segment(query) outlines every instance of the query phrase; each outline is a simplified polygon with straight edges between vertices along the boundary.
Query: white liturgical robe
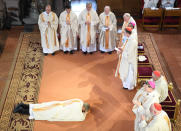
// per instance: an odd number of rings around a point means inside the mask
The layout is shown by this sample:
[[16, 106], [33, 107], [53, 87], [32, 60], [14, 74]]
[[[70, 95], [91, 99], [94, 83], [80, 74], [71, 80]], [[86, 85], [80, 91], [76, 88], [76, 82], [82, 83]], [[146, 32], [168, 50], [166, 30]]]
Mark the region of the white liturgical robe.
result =
[[157, 115], [152, 117], [151, 122], [150, 120], [148, 124], [145, 120], [140, 122], [139, 126], [140, 126], [141, 131], [172, 131], [171, 127], [171, 123], [169, 118], [166, 112], [162, 110], [160, 114]]
[[151, 104], [155, 103], [159, 103], [159, 95], [157, 91], [155, 90], [153, 90], [153, 91], [149, 93], [146, 91], [145, 90], [143, 86], [136, 94], [133, 100], [134, 101], [132, 102], [137, 101], [141, 103], [141, 106], [134, 105], [132, 110], [136, 116], [135, 121], [135, 127], [134, 125], [135, 131], [142, 131], [140, 127], [139, 128], [139, 124], [141, 121], [141, 116], [144, 115], [146, 120], [147, 121], [151, 119], [151, 114], [149, 109], [150, 109]]
[[[39, 17], [38, 23], [41, 35], [41, 44], [43, 49], [43, 53], [53, 53], [58, 50], [59, 50], [59, 42], [57, 36], [58, 20], [57, 16], [54, 12], [50, 12], [48, 15], [46, 12], [44, 12], [40, 14]], [[50, 24], [47, 23], [49, 22]]]
[[[100, 46], [100, 50], [106, 52], [114, 51], [114, 50], [116, 46], [117, 29], [117, 21], [115, 16], [111, 11], [107, 16], [104, 12], [102, 13], [101, 13], [99, 17], [100, 19], [99, 29], [100, 33], [99, 40]], [[105, 28], [108, 27], [109, 27], [109, 30]]]
[[[59, 19], [60, 28], [61, 40], [60, 49], [63, 49], [61, 50], [66, 51], [77, 50], [77, 41], [78, 25], [78, 20], [76, 14], [71, 11], [68, 15], [67, 11], [65, 11], [61, 13]], [[69, 21], [70, 23], [70, 25], [67, 24], [66, 21]]]
[[83, 101], [79, 99], [70, 99], [72, 100], [61, 101], [57, 101], [49, 102], [38, 104], [30, 104], [30, 115], [29, 119], [41, 120], [56, 121], [83, 121], [85, 119], [86, 115], [87, 114], [82, 112]]
[[164, 8], [169, 8], [167, 7], [174, 8], [174, 6], [175, 0], [161, 0], [161, 6]]
[[136, 21], [132, 18], [134, 17], [130, 17], [129, 21], [127, 22], [124, 21], [121, 32], [120, 39], [120, 41], [123, 45], [124, 43], [124, 37], [125, 33], [124, 35], [125, 31], [125, 28], [128, 27], [129, 23], [132, 23], [130, 22], [135, 23], [135, 26], [133, 30], [132, 29], [132, 34], [130, 34], [136, 38], [136, 40], [138, 40], [137, 35], [137, 28]]
[[168, 95], [168, 85], [166, 80], [164, 76], [162, 76], [156, 81], [155, 82], [155, 86], [157, 91], [160, 95], [160, 99], [159, 97], [160, 103], [164, 101], [167, 97]]
[[160, 0], [144, 0], [144, 8], [154, 8], [152, 7], [156, 8], [159, 1]]
[[[80, 33], [80, 45], [82, 49], [83, 52], [92, 52], [96, 51], [96, 32], [98, 27], [99, 19], [98, 14], [97, 16], [96, 10], [95, 12], [92, 8], [90, 11], [86, 11], [88, 10], [86, 9], [82, 11], [79, 16]], [[86, 24], [86, 21], [88, 21], [92, 24]]]
[[119, 59], [116, 72], [115, 75], [115, 77], [119, 77], [122, 81], [124, 89], [125, 88], [129, 88], [127, 89], [131, 90], [136, 86], [137, 78], [137, 45], [138, 47], [137, 40], [132, 36], [130, 36], [126, 41], [122, 48], [123, 50], [122, 54], [119, 55]]

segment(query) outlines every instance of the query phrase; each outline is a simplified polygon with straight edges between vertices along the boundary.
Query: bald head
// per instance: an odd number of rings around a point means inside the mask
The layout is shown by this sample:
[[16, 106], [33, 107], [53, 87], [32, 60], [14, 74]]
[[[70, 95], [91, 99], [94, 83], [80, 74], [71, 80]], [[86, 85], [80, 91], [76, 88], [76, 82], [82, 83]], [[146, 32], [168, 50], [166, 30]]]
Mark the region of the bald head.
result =
[[87, 2], [86, 5], [87, 12], [88, 10], [89, 12], [92, 8], [92, 3], [91, 2]]
[[49, 4], [47, 5], [46, 5], [45, 9], [47, 14], [49, 14], [51, 11], [51, 5]]
[[131, 16], [129, 13], [125, 13], [123, 16], [124, 21], [127, 22], [128, 22]]
[[110, 6], [105, 6], [104, 11], [106, 15], [108, 15], [110, 11]]

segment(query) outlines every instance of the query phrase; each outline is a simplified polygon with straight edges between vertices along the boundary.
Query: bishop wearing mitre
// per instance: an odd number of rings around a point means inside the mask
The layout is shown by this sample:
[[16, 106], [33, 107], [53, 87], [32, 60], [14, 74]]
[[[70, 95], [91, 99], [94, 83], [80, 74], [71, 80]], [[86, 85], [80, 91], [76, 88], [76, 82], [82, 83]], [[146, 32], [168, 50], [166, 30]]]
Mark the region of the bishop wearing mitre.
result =
[[128, 25], [132, 23], [133, 25], [134, 23], [134, 27], [132, 31], [132, 34], [135, 33], [133, 34], [137, 33], [137, 26], [135, 21], [132, 16], [128, 13], [125, 13], [123, 16], [124, 21], [123, 24], [120, 36], [120, 42], [119, 46], [122, 46], [123, 43], [122, 42], [123, 38], [124, 40], [125, 34], [125, 28], [130, 26]]
[[86, 9], [85, 9], [80, 13], [79, 17], [80, 33], [80, 47], [82, 50], [84, 54], [90, 53], [91, 54], [97, 50], [96, 47], [96, 35], [97, 27], [99, 22], [99, 18], [96, 12], [92, 8], [92, 3], [86, 3]]
[[49, 5], [46, 6], [46, 11], [40, 14], [39, 17], [38, 23], [41, 35], [41, 43], [43, 50], [44, 55], [52, 54], [53, 56], [55, 53], [55, 51], [59, 50], [59, 42], [57, 36], [58, 21], [58, 17], [57, 16], [54, 12], [51, 11], [51, 6]]
[[110, 7], [109, 6], [105, 6], [103, 14], [102, 12], [99, 17], [100, 17], [100, 22], [99, 26], [100, 34], [99, 38], [100, 46], [101, 53], [108, 52], [110, 54], [111, 54], [113, 50], [114, 51], [116, 45], [117, 29], [117, 21], [115, 16], [113, 12], [110, 11]]
[[69, 53], [72, 54], [73, 54], [76, 49], [77, 51], [77, 42], [78, 26], [78, 21], [77, 17], [75, 13], [71, 11], [71, 8], [68, 4], [65, 8], [65, 12], [64, 10], [60, 15], [59, 20], [60, 27], [61, 41], [60, 47], [64, 52], [65, 53], [71, 52]]
[[115, 77], [119, 77], [122, 81], [123, 87], [125, 89], [133, 90], [136, 85], [137, 79], [137, 44], [138, 46], [137, 41], [135, 38], [136, 37], [131, 36], [132, 32], [132, 29], [130, 27], [126, 27], [125, 32], [126, 37], [128, 38], [123, 45], [123, 46], [118, 49], [119, 59], [116, 72], [115, 75]]

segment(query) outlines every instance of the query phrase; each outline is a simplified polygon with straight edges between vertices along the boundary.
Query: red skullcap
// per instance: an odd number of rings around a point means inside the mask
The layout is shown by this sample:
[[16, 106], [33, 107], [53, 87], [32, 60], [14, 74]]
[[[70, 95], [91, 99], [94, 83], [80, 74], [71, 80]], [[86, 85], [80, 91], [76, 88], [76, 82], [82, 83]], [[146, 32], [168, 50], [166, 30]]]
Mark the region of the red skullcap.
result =
[[158, 77], [162, 76], [160, 75], [162, 74], [158, 71], [153, 71], [154, 75]]
[[161, 104], [155, 103], [154, 102], [154, 107], [157, 111], [161, 111], [162, 109], [162, 108]]
[[130, 27], [126, 27], [126, 30], [130, 32], [132, 32], [132, 28]]

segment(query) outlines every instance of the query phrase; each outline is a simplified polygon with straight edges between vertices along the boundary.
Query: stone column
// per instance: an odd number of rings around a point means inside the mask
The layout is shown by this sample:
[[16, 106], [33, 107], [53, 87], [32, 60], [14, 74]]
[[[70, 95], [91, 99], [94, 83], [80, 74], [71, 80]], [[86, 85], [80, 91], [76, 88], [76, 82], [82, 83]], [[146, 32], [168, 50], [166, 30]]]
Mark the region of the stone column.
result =
[[64, 11], [64, 0], [54, 0], [54, 4], [55, 12], [59, 18], [60, 13]]
[[38, 22], [39, 13], [37, 7], [36, 1], [34, 0], [32, 0], [31, 5], [31, 7], [29, 11], [29, 15], [23, 19], [23, 22], [26, 24], [37, 24]]
[[5, 0], [5, 2], [7, 10], [8, 17], [11, 17], [9, 18], [11, 21], [11, 25], [22, 25], [22, 22], [20, 20], [20, 14], [19, 1], [21, 0]]
[[2, 29], [4, 24], [5, 14], [5, 9], [3, 0], [0, 0], [0, 29]]

